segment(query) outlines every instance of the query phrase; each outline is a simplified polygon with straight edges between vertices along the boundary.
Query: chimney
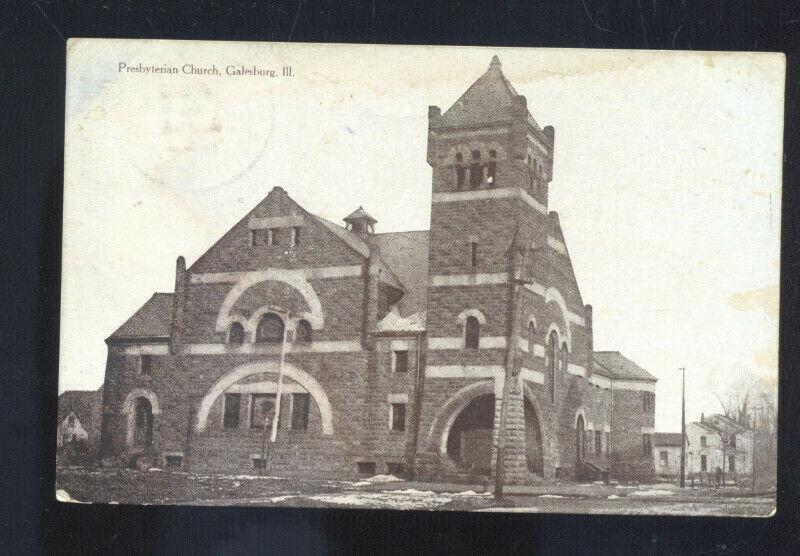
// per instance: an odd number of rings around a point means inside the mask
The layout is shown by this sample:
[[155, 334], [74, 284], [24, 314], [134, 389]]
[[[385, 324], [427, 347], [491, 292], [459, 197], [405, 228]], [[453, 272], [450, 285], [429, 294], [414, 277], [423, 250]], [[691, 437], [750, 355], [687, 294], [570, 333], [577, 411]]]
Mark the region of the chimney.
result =
[[700, 421], [702, 424], [704, 421], [704, 413], [701, 412], [701, 416]]

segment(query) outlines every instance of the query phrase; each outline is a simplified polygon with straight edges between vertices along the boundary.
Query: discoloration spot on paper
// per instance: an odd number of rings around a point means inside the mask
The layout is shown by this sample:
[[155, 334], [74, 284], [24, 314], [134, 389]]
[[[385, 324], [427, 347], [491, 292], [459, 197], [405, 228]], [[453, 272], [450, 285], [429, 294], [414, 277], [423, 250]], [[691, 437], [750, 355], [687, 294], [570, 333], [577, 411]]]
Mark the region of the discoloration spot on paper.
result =
[[763, 312], [766, 316], [773, 317], [778, 317], [779, 297], [779, 289], [778, 285], [774, 285], [767, 287], [734, 294], [730, 296], [729, 302], [734, 308], [745, 311], [751, 310]]

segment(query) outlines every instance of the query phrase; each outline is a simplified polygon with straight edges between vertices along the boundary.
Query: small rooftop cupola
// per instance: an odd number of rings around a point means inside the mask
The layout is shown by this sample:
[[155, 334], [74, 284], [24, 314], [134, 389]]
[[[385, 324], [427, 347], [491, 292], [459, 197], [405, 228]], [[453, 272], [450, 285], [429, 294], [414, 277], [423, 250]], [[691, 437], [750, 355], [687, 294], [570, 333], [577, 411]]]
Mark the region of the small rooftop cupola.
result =
[[358, 234], [370, 234], [374, 233], [374, 225], [377, 221], [363, 209], [360, 205], [359, 208], [343, 219], [347, 226], [347, 229]]

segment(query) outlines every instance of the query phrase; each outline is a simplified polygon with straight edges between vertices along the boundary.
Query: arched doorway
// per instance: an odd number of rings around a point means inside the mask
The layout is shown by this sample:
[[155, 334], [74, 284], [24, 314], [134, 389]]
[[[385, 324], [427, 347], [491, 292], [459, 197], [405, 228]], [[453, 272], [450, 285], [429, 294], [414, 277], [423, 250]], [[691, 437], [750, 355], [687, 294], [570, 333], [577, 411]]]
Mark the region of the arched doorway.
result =
[[148, 448], [152, 445], [153, 427], [153, 409], [149, 399], [142, 397], [136, 399], [134, 414], [134, 432], [133, 439], [135, 447]]
[[493, 394], [486, 394], [474, 397], [455, 419], [450, 429], [447, 441], [447, 456], [460, 467], [478, 472], [489, 473], [491, 468], [493, 432], [494, 428], [495, 402]]
[[583, 415], [578, 415], [576, 423], [576, 464], [580, 464], [584, 460], [585, 440], [585, 425]]

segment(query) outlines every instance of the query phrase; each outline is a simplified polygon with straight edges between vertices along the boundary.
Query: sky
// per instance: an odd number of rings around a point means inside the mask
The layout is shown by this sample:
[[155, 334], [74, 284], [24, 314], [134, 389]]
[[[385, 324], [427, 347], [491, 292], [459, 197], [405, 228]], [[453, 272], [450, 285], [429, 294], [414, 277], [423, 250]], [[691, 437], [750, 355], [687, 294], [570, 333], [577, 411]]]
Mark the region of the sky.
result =
[[[555, 162], [548, 209], [558, 212], [584, 302], [593, 305], [595, 350], [618, 350], [656, 376], [656, 430], [680, 430], [680, 367], [686, 367], [687, 420], [722, 410], [716, 396], [751, 376], [771, 385], [777, 382], [779, 252], [784, 73], [784, 57], [778, 54], [438, 47], [419, 47], [71, 39], [68, 44], [61, 332], [59, 391], [100, 387], [105, 372], [106, 338], [156, 291], [173, 291], [176, 256], [183, 255], [190, 264], [277, 185], [308, 210], [337, 222], [360, 205], [376, 218], [379, 233], [429, 228], [432, 171], [426, 162], [427, 106], [436, 105], [446, 110], [487, 68], [493, 54], [500, 57], [504, 71], [538, 123], [555, 127]], [[226, 76], [226, 66], [272, 69], [279, 77]], [[119, 71], [120, 64], [179, 68], [178, 75]], [[184, 64], [217, 69], [221, 75], [182, 74]], [[292, 66], [292, 77], [281, 77], [283, 66]]]

